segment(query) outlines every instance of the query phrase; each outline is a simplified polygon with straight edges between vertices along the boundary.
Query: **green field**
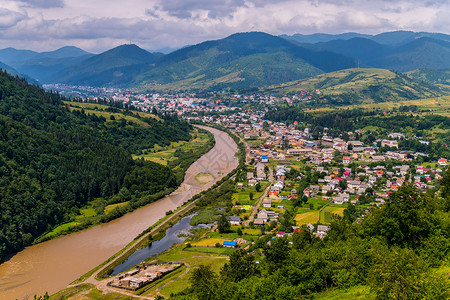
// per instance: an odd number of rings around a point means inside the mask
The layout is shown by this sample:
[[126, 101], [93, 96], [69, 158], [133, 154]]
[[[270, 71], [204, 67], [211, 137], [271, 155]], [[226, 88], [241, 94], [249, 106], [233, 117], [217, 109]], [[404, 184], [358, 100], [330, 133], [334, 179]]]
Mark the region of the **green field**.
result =
[[183, 141], [177, 142], [172, 142], [169, 146], [163, 147], [156, 145], [151, 149], [147, 149], [144, 154], [140, 155], [133, 155], [133, 159], [143, 159], [155, 162], [163, 165], [167, 165], [168, 161], [173, 161], [178, 158], [174, 155], [178, 149], [184, 152], [190, 152], [195, 150], [203, 146], [207, 143], [209, 139], [207, 133], [201, 133], [195, 128], [191, 134], [192, 139], [188, 142]]

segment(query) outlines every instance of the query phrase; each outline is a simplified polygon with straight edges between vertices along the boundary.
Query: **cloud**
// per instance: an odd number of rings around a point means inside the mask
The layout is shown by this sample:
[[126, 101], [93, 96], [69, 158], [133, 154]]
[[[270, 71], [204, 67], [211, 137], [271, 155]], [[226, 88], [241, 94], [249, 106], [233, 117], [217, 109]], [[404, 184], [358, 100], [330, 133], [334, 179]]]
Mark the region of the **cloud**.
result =
[[229, 15], [235, 11], [239, 7], [246, 6], [244, 0], [186, 0], [182, 1], [178, 0], [160, 0], [153, 8], [148, 10], [150, 12], [163, 11], [172, 16], [182, 19], [191, 18], [196, 15], [198, 15], [198, 12], [203, 11], [207, 12], [207, 16], [210, 18], [216, 18], [225, 16]]
[[4, 8], [0, 8], [0, 29], [4, 29], [15, 26], [16, 24], [26, 18], [26, 14], [20, 12], [14, 11]]
[[32, 7], [45, 8], [61, 8], [65, 6], [64, 0], [22, 0], [18, 2], [21, 2]]
[[75, 45], [96, 52], [130, 41], [148, 49], [155, 49], [165, 47], [177, 47], [225, 37], [235, 32], [252, 31], [262, 31], [272, 34], [292, 34], [296, 33], [309, 34], [318, 32], [331, 33], [356, 32], [374, 34], [386, 31], [401, 30], [449, 32], [450, 3], [446, 0], [302, 0], [139, 0], [130, 0], [125, 6], [123, 0], [24, 0], [20, 1], [0, 0], [5, 2], [0, 9], [0, 47], [12, 46], [26, 48], [33, 46], [37, 50], [47, 50], [66, 45]]

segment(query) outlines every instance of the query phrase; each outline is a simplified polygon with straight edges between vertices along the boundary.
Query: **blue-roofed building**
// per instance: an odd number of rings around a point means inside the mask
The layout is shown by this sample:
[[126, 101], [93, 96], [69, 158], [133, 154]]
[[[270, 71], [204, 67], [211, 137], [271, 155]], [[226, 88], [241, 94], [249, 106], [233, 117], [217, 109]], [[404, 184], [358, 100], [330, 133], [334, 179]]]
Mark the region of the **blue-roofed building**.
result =
[[261, 162], [264, 163], [268, 163], [269, 161], [269, 160], [268, 156], [262, 156], [261, 158]]
[[223, 241], [223, 247], [231, 248], [235, 248], [237, 245], [237, 243], [233, 241]]

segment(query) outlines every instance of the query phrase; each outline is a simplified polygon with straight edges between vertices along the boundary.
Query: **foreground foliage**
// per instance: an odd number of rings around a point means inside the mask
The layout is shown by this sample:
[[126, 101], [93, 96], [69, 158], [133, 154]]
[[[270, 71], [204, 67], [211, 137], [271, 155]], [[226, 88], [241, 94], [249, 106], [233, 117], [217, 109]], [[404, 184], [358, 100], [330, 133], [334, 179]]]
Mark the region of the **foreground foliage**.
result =
[[359, 222], [354, 222], [349, 213], [333, 219], [331, 229], [325, 239], [321, 240], [315, 237], [306, 227], [292, 236], [292, 246], [286, 238], [267, 239], [250, 253], [244, 250], [235, 251], [218, 275], [207, 264], [194, 269], [191, 275], [191, 286], [183, 292], [172, 296], [173, 299], [293, 299], [318, 297], [319, 293], [332, 289], [345, 289], [362, 285], [369, 285], [377, 299], [448, 299], [450, 291], [450, 283], [448, 275], [439, 275], [434, 268], [447, 264], [450, 256], [450, 169], [444, 177], [439, 195], [423, 194], [407, 183], [398, 192], [392, 193], [385, 205], [380, 208], [374, 208]]

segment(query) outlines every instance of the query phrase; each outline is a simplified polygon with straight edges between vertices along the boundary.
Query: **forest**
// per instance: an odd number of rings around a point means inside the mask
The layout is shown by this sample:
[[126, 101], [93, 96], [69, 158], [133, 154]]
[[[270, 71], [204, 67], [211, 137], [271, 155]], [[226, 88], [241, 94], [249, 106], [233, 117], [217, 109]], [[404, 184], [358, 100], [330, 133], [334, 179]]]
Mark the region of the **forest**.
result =
[[273, 238], [269, 235], [262, 237], [247, 250], [238, 250], [231, 254], [229, 262], [224, 265], [219, 273], [215, 273], [209, 265], [201, 265], [193, 270], [189, 287], [179, 293], [171, 295], [171, 299], [311, 299], [317, 297], [320, 293], [333, 290], [346, 290], [355, 287], [369, 286], [372, 295], [378, 299], [447, 299], [450, 292], [450, 282], [448, 276], [448, 261], [450, 254], [450, 169], [443, 178], [439, 193], [422, 193], [409, 184], [403, 186], [398, 192], [392, 193], [383, 206], [373, 208], [362, 218], [352, 209], [345, 209], [343, 217], [333, 215], [331, 229], [323, 240], [316, 238], [305, 225], [293, 234], [292, 238]]
[[189, 140], [191, 125], [172, 116], [160, 115], [159, 119], [151, 118], [141, 118], [149, 126], [143, 126], [121, 119], [107, 122], [105, 118], [87, 114], [83, 111], [70, 112], [63, 104], [64, 98], [56, 93], [47, 92], [36, 86], [30, 85], [24, 80], [1, 72], [0, 78], [0, 208], [2, 212], [0, 219], [0, 260], [32, 243], [38, 237], [60, 223], [69, 221], [71, 216], [76, 215], [81, 207], [96, 198], [101, 197], [110, 202], [125, 200], [130, 201], [128, 210], [154, 200], [168, 190], [175, 188], [180, 182], [170, 168], [154, 163], [142, 160], [134, 161], [130, 155], [152, 147], [157, 143], [164, 146], [176, 141]]

